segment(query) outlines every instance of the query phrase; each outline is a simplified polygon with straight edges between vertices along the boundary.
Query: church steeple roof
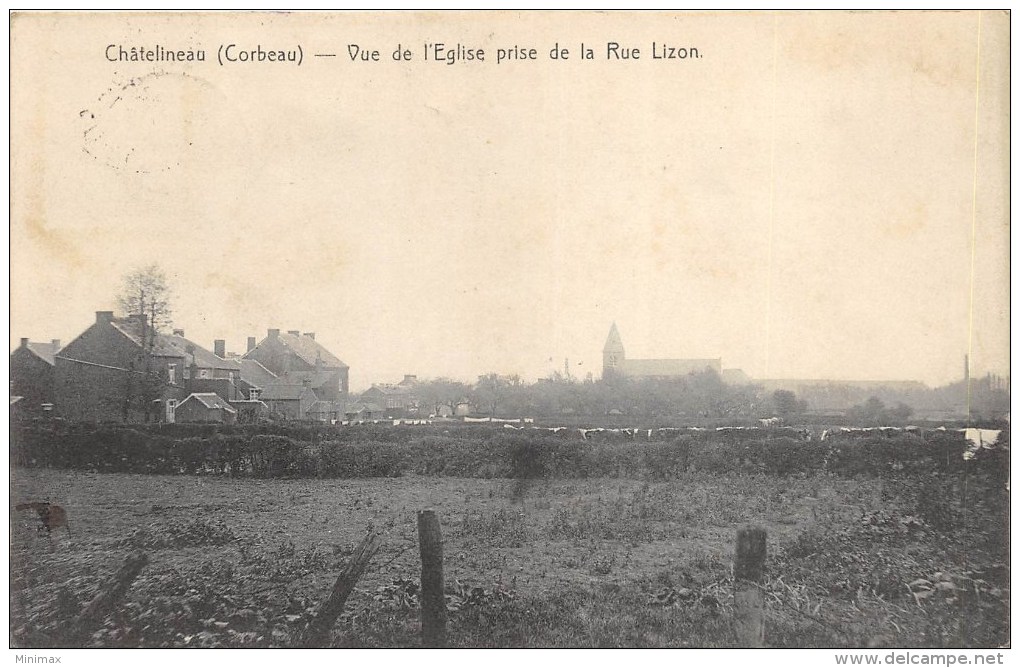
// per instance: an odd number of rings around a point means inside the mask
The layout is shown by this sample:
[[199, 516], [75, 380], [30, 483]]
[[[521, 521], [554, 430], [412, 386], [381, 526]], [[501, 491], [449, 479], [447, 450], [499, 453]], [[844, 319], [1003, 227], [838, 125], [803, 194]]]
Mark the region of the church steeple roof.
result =
[[613, 322], [604, 347], [604, 352], [618, 352], [623, 350], [623, 344], [615, 322]]

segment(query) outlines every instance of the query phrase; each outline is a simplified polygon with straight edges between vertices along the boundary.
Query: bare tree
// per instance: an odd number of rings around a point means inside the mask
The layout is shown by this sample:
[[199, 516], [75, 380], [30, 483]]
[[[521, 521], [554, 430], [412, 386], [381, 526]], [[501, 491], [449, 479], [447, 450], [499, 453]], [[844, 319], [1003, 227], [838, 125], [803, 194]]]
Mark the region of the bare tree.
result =
[[130, 272], [122, 278], [122, 287], [117, 299], [122, 315], [137, 318], [139, 342], [141, 347], [141, 354], [136, 366], [137, 374], [129, 374], [125, 390], [124, 419], [128, 419], [131, 406], [135, 405], [144, 412], [146, 423], [150, 420], [153, 400], [157, 399], [164, 382], [163, 374], [153, 366], [153, 354], [158, 334], [172, 324], [171, 292], [164, 272], [156, 263]]
[[122, 281], [122, 288], [117, 298], [123, 316], [139, 315], [153, 333], [164, 330], [172, 324], [171, 292], [165, 273], [156, 263], [148, 266], [136, 269], [125, 275]]

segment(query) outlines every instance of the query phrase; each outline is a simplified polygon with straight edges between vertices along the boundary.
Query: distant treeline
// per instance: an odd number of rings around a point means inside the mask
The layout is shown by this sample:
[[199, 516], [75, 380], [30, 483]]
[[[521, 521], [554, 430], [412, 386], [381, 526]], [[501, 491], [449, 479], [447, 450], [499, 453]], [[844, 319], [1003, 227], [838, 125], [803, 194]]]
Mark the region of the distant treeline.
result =
[[711, 431], [645, 440], [608, 433], [592, 442], [575, 435], [542, 431], [512, 432], [482, 425], [450, 430], [438, 426], [410, 429], [396, 429], [370, 425], [340, 429], [314, 425], [248, 426], [182, 425], [164, 428], [51, 423], [40, 422], [13, 426], [10, 438], [11, 461], [14, 466], [58, 468], [110, 473], [211, 475], [258, 478], [347, 478], [398, 477], [408, 475], [516, 479], [606, 477], [668, 479], [690, 472], [784, 475], [824, 473], [840, 476], [868, 475], [885, 476], [952, 473], [966, 469], [1008, 473], [1008, 451], [983, 451], [969, 462], [963, 457], [967, 444], [958, 432], [929, 432], [923, 436], [908, 433], [823, 442], [768, 436], [754, 431], [719, 434]]
[[966, 414], [969, 404], [971, 422], [997, 419], [1009, 412], [1009, 394], [1004, 384], [992, 377], [973, 379], [970, 384], [959, 382], [938, 388], [929, 388], [920, 383], [892, 383], [865, 387], [848, 383], [793, 383], [799, 390], [768, 390], [759, 385], [726, 383], [713, 369], [674, 378], [631, 378], [611, 374], [601, 379], [578, 380], [558, 374], [529, 385], [516, 376], [484, 375], [473, 386], [443, 378], [420, 381], [414, 388], [420, 415], [440, 414], [468, 401], [475, 415], [508, 416], [529, 416], [548, 419], [570, 419], [576, 416], [596, 417], [614, 424], [633, 426], [644, 420], [681, 420], [688, 423], [720, 420], [730, 424], [777, 416], [797, 423], [847, 420], [847, 426], [903, 425], [929, 417], [935, 419]]

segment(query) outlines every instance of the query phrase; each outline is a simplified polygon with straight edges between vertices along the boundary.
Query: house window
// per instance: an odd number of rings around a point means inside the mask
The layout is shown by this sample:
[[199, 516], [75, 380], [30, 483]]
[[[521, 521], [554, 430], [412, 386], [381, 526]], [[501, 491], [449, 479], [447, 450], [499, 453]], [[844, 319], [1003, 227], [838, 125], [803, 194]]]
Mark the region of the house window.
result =
[[171, 384], [176, 384], [176, 376], [177, 364], [169, 364], [168, 367], [168, 382]]
[[183, 378], [186, 380], [190, 379], [191, 375], [190, 373], [190, 369], [186, 367], [183, 371]]
[[259, 399], [261, 391], [259, 388], [251, 388], [249, 391], [249, 400], [255, 401]]
[[198, 378], [202, 379], [206, 379], [210, 378], [210, 373], [209, 369], [200, 369], [198, 372]]

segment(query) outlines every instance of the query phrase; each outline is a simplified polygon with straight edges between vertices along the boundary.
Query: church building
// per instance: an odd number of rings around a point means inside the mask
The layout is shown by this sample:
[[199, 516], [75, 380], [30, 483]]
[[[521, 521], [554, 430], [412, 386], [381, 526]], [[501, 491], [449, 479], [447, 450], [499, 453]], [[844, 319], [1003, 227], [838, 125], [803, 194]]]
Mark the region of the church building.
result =
[[705, 371], [710, 369], [722, 375], [721, 358], [707, 359], [627, 359], [621, 337], [615, 323], [613, 323], [603, 350], [603, 377], [613, 373], [632, 378], [674, 378]]

